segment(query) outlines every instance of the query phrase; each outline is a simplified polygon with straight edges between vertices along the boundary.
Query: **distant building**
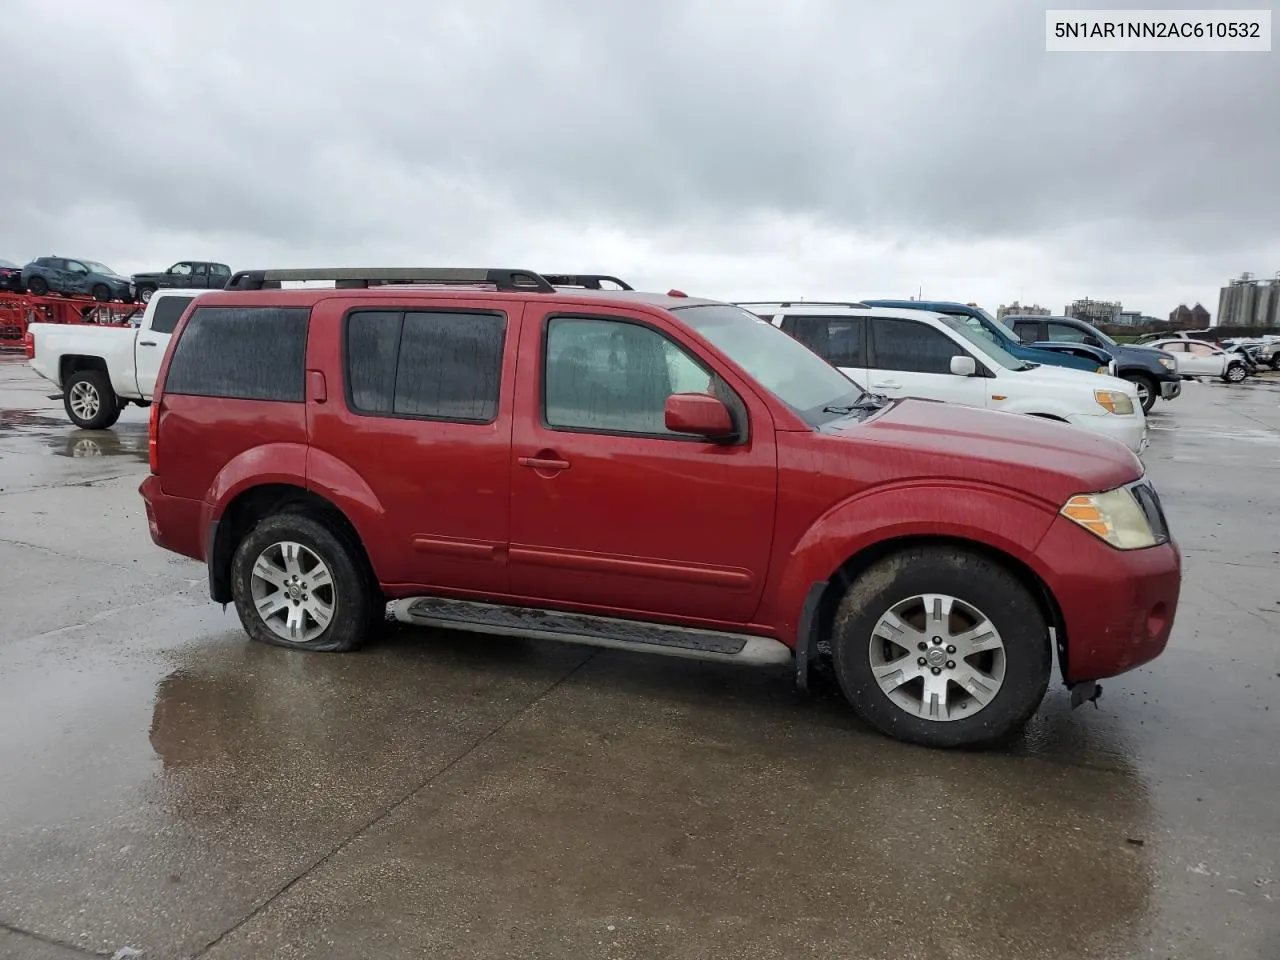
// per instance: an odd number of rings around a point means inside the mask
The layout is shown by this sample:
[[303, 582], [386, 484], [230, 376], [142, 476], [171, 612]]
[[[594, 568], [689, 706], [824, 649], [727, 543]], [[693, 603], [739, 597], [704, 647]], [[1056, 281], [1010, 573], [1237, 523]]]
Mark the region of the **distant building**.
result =
[[1168, 321], [1172, 328], [1180, 330], [1195, 329], [1207, 329], [1211, 324], [1211, 317], [1207, 309], [1197, 302], [1193, 308], [1189, 308], [1185, 304], [1181, 304], [1169, 314]]
[[1122, 325], [1129, 326], [1137, 326], [1142, 324], [1143, 320], [1140, 311], [1121, 311], [1117, 322]]
[[1122, 304], [1118, 302], [1104, 301], [1097, 301], [1087, 298], [1081, 298], [1064, 307], [1064, 316], [1077, 318], [1093, 324], [1121, 324]]
[[1024, 306], [1019, 304], [1016, 300], [1012, 303], [1007, 305], [1003, 304], [998, 307], [997, 314], [997, 319], [1001, 319], [1007, 315], [1029, 315], [1048, 316], [1052, 314], [1049, 308], [1043, 307], [1037, 304]]
[[1266, 328], [1280, 326], [1280, 270], [1269, 280], [1258, 280], [1252, 273], [1246, 272], [1221, 289], [1216, 325], [1231, 327], [1259, 327]]

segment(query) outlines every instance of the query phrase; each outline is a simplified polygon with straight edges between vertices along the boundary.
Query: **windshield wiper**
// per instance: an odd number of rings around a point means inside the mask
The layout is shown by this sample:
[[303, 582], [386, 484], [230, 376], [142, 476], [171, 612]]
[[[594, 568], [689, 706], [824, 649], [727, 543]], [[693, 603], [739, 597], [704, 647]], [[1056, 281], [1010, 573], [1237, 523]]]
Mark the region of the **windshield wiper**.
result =
[[836, 404], [825, 406], [822, 412], [840, 415], [846, 415], [861, 410], [878, 410], [889, 402], [889, 398], [883, 395], [868, 393], [864, 392], [857, 400], [850, 404]]

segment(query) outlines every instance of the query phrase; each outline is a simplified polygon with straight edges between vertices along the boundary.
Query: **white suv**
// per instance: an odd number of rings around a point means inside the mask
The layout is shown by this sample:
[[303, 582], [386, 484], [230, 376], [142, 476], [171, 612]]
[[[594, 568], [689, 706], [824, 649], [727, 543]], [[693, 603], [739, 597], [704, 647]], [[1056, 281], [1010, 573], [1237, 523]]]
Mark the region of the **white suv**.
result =
[[1137, 454], [1145, 449], [1148, 427], [1133, 385], [1119, 378], [1060, 367], [1027, 363], [1009, 354], [990, 339], [975, 335], [962, 319], [931, 312], [868, 306], [860, 303], [790, 302], [742, 302], [741, 306], [782, 329], [841, 370], [865, 390], [891, 398], [912, 397], [951, 402], [1062, 421], [1118, 440]]

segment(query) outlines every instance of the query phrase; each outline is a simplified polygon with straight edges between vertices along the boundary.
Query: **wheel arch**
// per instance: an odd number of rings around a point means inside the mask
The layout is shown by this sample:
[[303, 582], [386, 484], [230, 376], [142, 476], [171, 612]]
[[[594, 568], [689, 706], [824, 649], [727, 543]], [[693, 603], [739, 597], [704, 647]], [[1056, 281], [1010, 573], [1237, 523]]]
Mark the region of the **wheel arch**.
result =
[[1068, 654], [1065, 621], [1061, 608], [1047, 584], [1036, 571], [1023, 560], [1004, 550], [982, 541], [954, 534], [908, 534], [879, 541], [863, 548], [847, 558], [827, 577], [812, 617], [811, 634], [807, 639], [808, 661], [828, 652], [837, 608], [843, 596], [859, 575], [884, 558], [908, 549], [922, 546], [949, 547], [979, 555], [1001, 566], [1019, 581], [1034, 599], [1051, 630], [1062, 679], [1068, 675], [1067, 660]]
[[59, 360], [59, 385], [65, 389], [68, 378], [74, 374], [83, 370], [95, 370], [105, 373], [110, 377], [109, 369], [105, 359], [98, 356], [74, 354], [64, 354]]
[[210, 596], [216, 603], [232, 603], [231, 580], [231, 565], [237, 547], [259, 521], [269, 516], [291, 512], [302, 513], [322, 521], [349, 540], [358, 553], [357, 560], [376, 589], [377, 581], [368, 553], [356, 527], [342, 510], [329, 499], [294, 483], [272, 482], [253, 486], [240, 491], [227, 503], [219, 516], [209, 521], [208, 542], [206, 553]]

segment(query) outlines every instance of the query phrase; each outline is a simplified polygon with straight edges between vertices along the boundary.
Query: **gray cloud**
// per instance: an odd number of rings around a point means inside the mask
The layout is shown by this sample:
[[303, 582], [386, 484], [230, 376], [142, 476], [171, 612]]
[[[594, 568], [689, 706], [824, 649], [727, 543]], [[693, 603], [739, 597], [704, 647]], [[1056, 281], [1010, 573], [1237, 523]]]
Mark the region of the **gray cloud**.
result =
[[1043, 9], [1018, 0], [875, 3], [850, 0], [583, 2], [308, 3], [303, 0], [209, 5], [131, 0], [47, 3], [21, 0], [9, 15], [30, 36], [57, 36], [56, 47], [0, 36], [0, 61], [20, 92], [22, 133], [0, 155], [7, 196], [0, 232], [0, 255], [19, 260], [56, 249], [130, 268], [208, 254], [246, 267], [253, 256], [302, 262], [532, 257], [531, 264], [620, 270], [629, 263], [640, 278], [685, 277], [721, 294], [787, 294], [776, 283], [804, 284], [809, 295], [903, 293], [922, 283], [938, 296], [1029, 296], [1060, 307], [1067, 294], [1140, 298], [1139, 309], [1164, 312], [1185, 297], [1216, 305], [1216, 286], [1239, 269], [1280, 270], [1274, 210], [1280, 209], [1280, 128], [1274, 121], [1280, 73], [1274, 54], [1047, 54]]

